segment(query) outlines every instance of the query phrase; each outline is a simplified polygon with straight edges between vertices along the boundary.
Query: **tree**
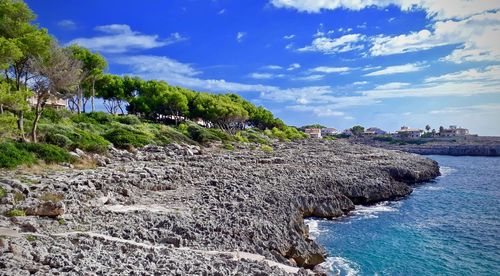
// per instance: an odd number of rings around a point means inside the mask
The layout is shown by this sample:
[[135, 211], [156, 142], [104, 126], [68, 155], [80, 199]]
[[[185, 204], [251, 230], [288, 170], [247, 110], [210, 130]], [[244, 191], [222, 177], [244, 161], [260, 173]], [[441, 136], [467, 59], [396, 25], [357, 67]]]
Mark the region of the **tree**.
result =
[[442, 126], [439, 127], [439, 132], [440, 134], [444, 132], [444, 127]]
[[364, 132], [364, 127], [359, 125], [358, 125], [351, 127], [351, 132], [352, 132], [354, 136], [359, 136], [363, 134]]
[[31, 60], [30, 68], [32, 68], [33, 81], [31, 85], [35, 96], [35, 117], [33, 123], [31, 134], [33, 142], [37, 143], [37, 129], [40, 118], [48, 100], [52, 98], [67, 98], [74, 95], [76, 88], [80, 83], [82, 71], [82, 63], [74, 58], [70, 50], [66, 48], [60, 48], [55, 42], [51, 47], [49, 56], [35, 58]]
[[104, 100], [104, 105], [107, 111], [111, 114], [117, 114], [119, 109], [123, 115], [124, 113], [124, 104], [127, 98], [125, 94], [125, 88], [123, 80], [120, 76], [106, 74], [96, 82], [97, 96]]
[[105, 59], [100, 55], [98, 53], [94, 53], [87, 49], [83, 47], [76, 45], [70, 45], [69, 48], [74, 58], [80, 61], [82, 64], [83, 69], [81, 77], [82, 77], [82, 83], [78, 87], [78, 92], [75, 99], [73, 99], [73, 103], [76, 107], [78, 113], [85, 112], [87, 103], [90, 98], [93, 113], [95, 110], [94, 100], [95, 96], [95, 84], [96, 80], [102, 77], [103, 71], [107, 67], [107, 63]]
[[[13, 91], [19, 96], [29, 96], [27, 84], [32, 77], [30, 74], [30, 58], [47, 55], [52, 39], [48, 34], [47, 29], [41, 29], [30, 23], [35, 19], [35, 15], [24, 2], [15, 0], [0, 0], [0, 50], [1, 54], [0, 63], [3, 63], [4, 75], [7, 82], [13, 84], [14, 88], [10, 90]], [[24, 129], [24, 108], [17, 110], [18, 116], [18, 127], [22, 139], [25, 140]], [[23, 89], [27, 92], [17, 93]], [[28, 98], [20, 99], [26, 101]]]
[[428, 133], [431, 129], [431, 126], [430, 125], [426, 125], [425, 128]]

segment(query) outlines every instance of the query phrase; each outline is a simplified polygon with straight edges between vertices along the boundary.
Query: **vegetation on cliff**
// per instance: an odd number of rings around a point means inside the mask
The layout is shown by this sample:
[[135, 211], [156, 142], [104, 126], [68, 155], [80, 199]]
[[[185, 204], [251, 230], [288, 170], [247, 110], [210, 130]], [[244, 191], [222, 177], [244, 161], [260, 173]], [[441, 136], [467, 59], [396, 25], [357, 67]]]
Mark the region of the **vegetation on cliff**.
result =
[[[3, 73], [0, 77], [0, 150], [2, 154], [0, 166], [9, 168], [24, 164], [32, 164], [41, 159], [47, 162], [71, 162], [67, 151], [79, 149], [89, 152], [105, 153], [110, 145], [125, 149], [152, 144], [161, 145], [176, 142], [205, 144], [218, 141], [227, 145], [233, 142], [251, 142], [267, 145], [271, 139], [288, 140], [302, 139], [306, 136], [295, 128], [288, 126], [263, 107], [253, 104], [234, 93], [218, 94], [199, 92], [171, 85], [163, 81], [145, 80], [135, 77], [105, 74], [107, 63], [101, 55], [77, 45], [63, 47], [44, 29], [33, 23], [35, 15], [22, 0], [0, 0], [0, 67]], [[100, 99], [108, 113], [96, 112], [95, 98]], [[59, 110], [51, 109], [53, 102], [59, 100], [67, 101], [67, 109], [59, 105]], [[86, 114], [89, 103], [91, 112]]]

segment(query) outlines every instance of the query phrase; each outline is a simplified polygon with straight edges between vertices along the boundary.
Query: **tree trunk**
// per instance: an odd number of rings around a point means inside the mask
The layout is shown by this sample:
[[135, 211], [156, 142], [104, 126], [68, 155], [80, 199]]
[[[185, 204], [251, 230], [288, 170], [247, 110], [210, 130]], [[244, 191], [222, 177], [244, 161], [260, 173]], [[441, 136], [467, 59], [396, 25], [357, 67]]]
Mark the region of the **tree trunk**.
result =
[[95, 79], [93, 79], [92, 84], [92, 89], [91, 104], [92, 112], [95, 112], [94, 98], [95, 96]]
[[0, 104], [0, 114], [4, 114], [3, 104]]
[[19, 111], [18, 114], [18, 119], [17, 123], [19, 132], [20, 130], [20, 135], [22, 140], [25, 141], [26, 139], [24, 131], [24, 113], [23, 111]]
[[39, 98], [38, 97], [37, 102], [35, 108], [35, 116], [32, 127], [31, 133], [32, 141], [33, 143], [37, 143], [37, 130], [38, 124], [42, 114], [44, 103], [40, 102], [43, 100]]
[[78, 85], [77, 91], [78, 102], [77, 107], [78, 105], [78, 109], [77, 113], [80, 114], [82, 109], [82, 95], [80, 85]]

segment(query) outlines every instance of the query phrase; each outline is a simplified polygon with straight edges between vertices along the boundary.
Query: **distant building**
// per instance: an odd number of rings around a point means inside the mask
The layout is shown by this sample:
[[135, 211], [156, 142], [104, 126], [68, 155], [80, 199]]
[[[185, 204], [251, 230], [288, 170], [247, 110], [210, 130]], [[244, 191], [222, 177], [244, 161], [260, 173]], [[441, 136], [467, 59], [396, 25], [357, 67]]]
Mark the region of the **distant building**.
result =
[[[68, 104], [68, 100], [66, 99], [59, 98], [52, 96], [47, 99], [47, 101], [44, 107], [48, 107], [56, 109], [64, 109], [66, 108]], [[35, 97], [32, 97], [28, 98], [28, 103], [32, 108], [36, 107], [37, 103], [37, 98]]]
[[394, 137], [399, 138], [412, 138], [410, 139], [420, 138], [424, 132], [422, 129], [413, 129], [406, 126], [402, 126], [400, 130], [396, 131], [396, 132], [394, 135]]
[[307, 128], [306, 130], [305, 128], [305, 133], [309, 135], [310, 139], [311, 138], [321, 139], [322, 137], [321, 129], [319, 128]]
[[331, 136], [336, 135], [340, 133], [337, 129], [333, 128], [324, 128], [322, 129], [321, 130], [321, 135], [324, 136]]
[[447, 129], [441, 129], [443, 130], [439, 132], [439, 136], [446, 137], [466, 136], [469, 135], [469, 130], [465, 128], [457, 127], [456, 125], [452, 125]]
[[351, 129], [346, 129], [341, 133], [348, 136], [352, 136], [353, 134]]
[[367, 129], [366, 129], [364, 133], [368, 135], [383, 135], [387, 134], [387, 132], [379, 128], [375, 127], [371, 127]]

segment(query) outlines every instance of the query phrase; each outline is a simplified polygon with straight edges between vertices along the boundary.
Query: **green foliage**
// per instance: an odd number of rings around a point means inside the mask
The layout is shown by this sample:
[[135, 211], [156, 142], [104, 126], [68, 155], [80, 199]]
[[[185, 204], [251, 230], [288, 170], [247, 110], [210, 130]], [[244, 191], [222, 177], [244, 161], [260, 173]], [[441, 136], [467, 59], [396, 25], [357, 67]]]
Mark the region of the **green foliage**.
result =
[[62, 148], [67, 148], [71, 146], [72, 145], [72, 141], [69, 138], [62, 134], [56, 133], [47, 133], [44, 137], [44, 142], [61, 147]]
[[354, 136], [359, 136], [363, 134], [365, 129], [364, 128], [363, 126], [356, 125], [351, 128], [351, 132], [352, 132]]
[[327, 127], [319, 124], [312, 124], [310, 125], [306, 125], [299, 128], [302, 132], [303, 131], [306, 129], [312, 128], [316, 128], [323, 129]]
[[20, 165], [27, 164], [27, 165], [34, 164], [36, 161], [35, 157], [32, 154], [25, 150], [17, 148], [15, 143], [10, 142], [0, 143], [0, 168], [12, 168], [16, 167]]
[[141, 147], [146, 145], [150, 143], [151, 139], [148, 135], [143, 132], [134, 129], [120, 128], [116, 128], [107, 132], [102, 136], [112, 143], [115, 147], [123, 149], [129, 149], [132, 147]]
[[6, 190], [2, 187], [0, 187], [0, 198], [2, 198], [6, 196], [7, 194]]
[[212, 141], [220, 141], [221, 139], [213, 133], [210, 130], [195, 124], [190, 124], [187, 129], [189, 137], [193, 140], [199, 143], [204, 144], [208, 143]]
[[260, 148], [263, 152], [269, 153], [273, 152], [273, 148], [271, 146], [267, 145], [261, 145]]
[[58, 221], [59, 225], [64, 225], [66, 223], [64, 219], [65, 218], [60, 218], [56, 221]]
[[68, 152], [61, 148], [56, 146], [47, 144], [31, 143], [16, 143], [16, 147], [21, 150], [24, 150], [28, 152], [34, 153], [37, 158], [43, 160], [48, 163], [59, 163], [68, 162], [72, 161], [72, 159]]
[[37, 236], [29, 234], [29, 235], [26, 236], [27, 241], [32, 242], [33, 242], [37, 240]]
[[57, 124], [62, 122], [62, 120], [71, 116], [71, 113], [67, 110], [58, 110], [51, 108], [45, 108], [42, 114], [42, 119], [44, 119], [49, 121], [52, 123]]
[[13, 210], [9, 210], [5, 215], [8, 217], [22, 217], [26, 216], [26, 215], [25, 211], [18, 209], [11, 209]]
[[225, 145], [224, 143], [224, 147], [226, 150], [233, 151], [235, 149], [233, 145], [228, 143], [226, 143]]
[[127, 115], [123, 116], [119, 116], [117, 120], [119, 122], [123, 124], [130, 125], [137, 125], [141, 124], [141, 123], [140, 119], [136, 116], [132, 115]]

